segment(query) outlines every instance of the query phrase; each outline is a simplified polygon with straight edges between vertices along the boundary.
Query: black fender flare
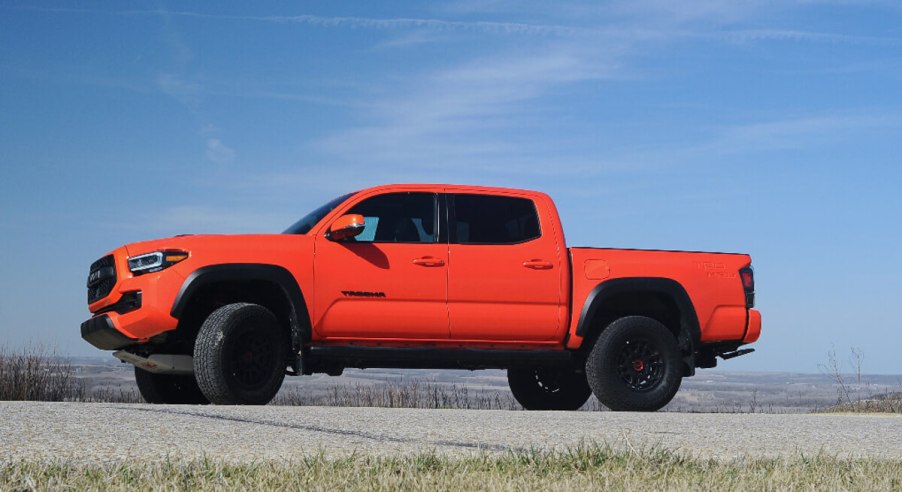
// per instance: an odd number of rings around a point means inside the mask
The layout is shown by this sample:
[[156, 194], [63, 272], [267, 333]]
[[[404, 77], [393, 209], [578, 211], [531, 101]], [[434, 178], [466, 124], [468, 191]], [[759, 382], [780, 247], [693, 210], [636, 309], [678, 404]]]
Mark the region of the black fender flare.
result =
[[310, 339], [310, 320], [304, 296], [295, 277], [285, 268], [277, 265], [248, 263], [235, 263], [212, 265], [203, 267], [191, 272], [183, 283], [173, 303], [170, 313], [174, 318], [179, 319], [189, 304], [193, 296], [205, 286], [221, 282], [234, 281], [264, 281], [274, 284], [280, 288], [290, 308], [289, 316], [292, 350], [296, 352]]
[[586, 299], [581, 312], [575, 332], [577, 336], [584, 337], [588, 335], [591, 328], [591, 321], [606, 302], [615, 295], [634, 293], [650, 293], [663, 294], [674, 301], [680, 313], [682, 327], [687, 330], [693, 350], [700, 344], [700, 328], [697, 313], [692, 302], [685, 289], [680, 283], [670, 278], [648, 277], [630, 277], [613, 279], [602, 282], [592, 289]]

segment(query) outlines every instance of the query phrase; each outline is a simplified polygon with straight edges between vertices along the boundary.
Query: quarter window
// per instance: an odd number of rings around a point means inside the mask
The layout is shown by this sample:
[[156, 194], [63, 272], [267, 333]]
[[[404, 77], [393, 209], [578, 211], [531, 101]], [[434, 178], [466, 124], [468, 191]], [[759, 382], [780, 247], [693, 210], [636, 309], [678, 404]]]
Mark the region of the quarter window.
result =
[[453, 198], [453, 208], [455, 223], [451, 229], [452, 235], [452, 242], [460, 244], [512, 244], [525, 242], [541, 236], [537, 212], [534, 204], [531, 200], [523, 198], [486, 195], [456, 194]]

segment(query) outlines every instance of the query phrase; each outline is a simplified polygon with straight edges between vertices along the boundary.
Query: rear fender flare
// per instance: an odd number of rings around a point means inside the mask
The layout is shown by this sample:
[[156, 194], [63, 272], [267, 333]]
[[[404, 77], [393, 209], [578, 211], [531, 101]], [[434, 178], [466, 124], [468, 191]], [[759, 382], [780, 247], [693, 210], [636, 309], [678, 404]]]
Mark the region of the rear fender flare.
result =
[[605, 304], [616, 295], [627, 294], [661, 294], [673, 300], [680, 313], [681, 331], [686, 331], [691, 344], [690, 351], [694, 351], [699, 345], [700, 339], [700, 328], [697, 314], [693, 304], [684, 287], [678, 282], [670, 278], [647, 277], [634, 277], [614, 279], [603, 282], [594, 287], [585, 300], [576, 329], [575, 334], [583, 338], [592, 334], [592, 321]]

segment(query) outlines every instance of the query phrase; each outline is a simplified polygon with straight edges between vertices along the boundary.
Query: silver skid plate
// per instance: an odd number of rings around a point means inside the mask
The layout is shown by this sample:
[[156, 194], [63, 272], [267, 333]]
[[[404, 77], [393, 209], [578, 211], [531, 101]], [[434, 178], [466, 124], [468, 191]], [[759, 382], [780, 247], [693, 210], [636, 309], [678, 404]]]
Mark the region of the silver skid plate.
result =
[[153, 354], [148, 357], [144, 357], [122, 350], [112, 353], [116, 358], [152, 373], [163, 374], [193, 374], [193, 357], [189, 355], [157, 354]]

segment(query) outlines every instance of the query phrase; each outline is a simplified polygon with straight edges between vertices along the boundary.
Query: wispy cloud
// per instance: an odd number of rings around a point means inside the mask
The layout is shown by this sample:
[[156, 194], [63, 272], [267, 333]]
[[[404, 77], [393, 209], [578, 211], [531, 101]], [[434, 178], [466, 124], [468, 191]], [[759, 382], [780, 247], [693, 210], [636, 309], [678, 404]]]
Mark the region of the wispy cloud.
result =
[[200, 86], [193, 82], [188, 81], [177, 75], [172, 73], [162, 73], [157, 76], [156, 81], [157, 87], [165, 94], [176, 98], [182, 101], [195, 101], [200, 91]]
[[[553, 13], [560, 17], [580, 21], [572, 25], [565, 24], [469, 20], [465, 21], [429, 18], [382, 18], [351, 16], [285, 15], [234, 15], [178, 10], [157, 9], [108, 11], [93, 9], [67, 8], [52, 8], [28, 6], [8, 7], [18, 10], [33, 10], [45, 12], [127, 16], [156, 16], [168, 18], [188, 18], [230, 21], [244, 21], [280, 24], [296, 24], [329, 29], [336, 28], [449, 32], [468, 32], [486, 34], [561, 37], [610, 37], [616, 35], [623, 37], [716, 37], [738, 41], [784, 40], [816, 42], [885, 43], [902, 43], [902, 38], [842, 34], [838, 33], [772, 29], [736, 29], [725, 26], [757, 17], [776, 8], [772, 2], [757, 1], [745, 2], [725, 2], [718, 0], [708, 0], [696, 2], [673, 2], [666, 0], [621, 1], [612, 4], [566, 5], [555, 6]], [[412, 43], [421, 43], [428, 39], [442, 39], [415, 33], [399, 39], [393, 45], [402, 46]], [[170, 38], [170, 42], [177, 50], [180, 58], [189, 59], [193, 54], [183, 46], [179, 38]], [[836, 3], [812, 1], [781, 6], [787, 9], [807, 4]], [[383, 46], [389, 46], [393, 43], [379, 43]]]
[[902, 44], [902, 38], [867, 36], [794, 30], [776, 29], [750, 29], [746, 30], [727, 30], [698, 35], [702, 37], [715, 37], [729, 41], [748, 42], [768, 41], [791, 42], [808, 42], [838, 44], [874, 44], [897, 45]]
[[802, 151], [824, 149], [859, 137], [864, 132], [886, 131], [902, 127], [902, 118], [892, 114], [876, 112], [869, 114], [854, 113], [825, 115], [813, 114], [790, 114], [765, 117], [711, 127], [687, 143], [671, 143], [642, 148], [616, 149], [604, 156], [603, 160], [619, 164], [626, 169], [680, 169], [701, 168], [726, 162], [733, 162], [733, 156], [758, 156], [764, 153], [787, 151]]
[[290, 225], [290, 219], [282, 218], [271, 212], [264, 210], [251, 211], [246, 208], [241, 209], [195, 205], [182, 205], [166, 208], [146, 217], [139, 221], [135, 221], [122, 227], [124, 229], [135, 227], [134, 224], [140, 224], [140, 233], [145, 234], [163, 235], [217, 233], [279, 233]]
[[289, 24], [301, 24], [324, 28], [403, 29], [423, 29], [465, 31], [500, 34], [549, 35], [570, 35], [591, 32], [582, 28], [562, 25], [483, 21], [458, 21], [424, 18], [378, 18], [342, 16], [290, 15], [267, 16], [215, 14], [200, 12], [159, 9], [106, 11], [93, 9], [29, 7], [23, 6], [18, 10], [36, 10], [45, 12], [68, 13], [88, 13], [102, 15], [135, 16], [161, 16], [219, 20], [231, 20]]
[[218, 164], [226, 164], [232, 162], [235, 158], [235, 151], [221, 142], [218, 138], [208, 138], [205, 156], [211, 161]]
[[574, 44], [535, 47], [529, 50], [500, 53], [419, 75], [393, 93], [376, 102], [363, 116], [369, 123], [338, 132], [318, 142], [318, 150], [347, 162], [362, 161], [391, 163], [395, 166], [440, 167], [452, 164], [469, 169], [490, 167], [501, 156], [506, 156], [505, 161], [530, 150], [524, 142], [507, 140], [499, 135], [512, 125], [527, 125], [543, 108], [535, 102], [566, 85], [614, 78], [622, 75], [622, 69], [617, 66], [616, 48], [598, 51]]
[[735, 125], [721, 129], [716, 137], [709, 142], [687, 150], [698, 153], [708, 153], [715, 152], [719, 154], [733, 153], [746, 154], [756, 152], [810, 147], [814, 145], [822, 145], [846, 139], [856, 131], [881, 128], [897, 127], [902, 123], [902, 119], [897, 116], [884, 114], [844, 114], [827, 116], [813, 115], [800, 116]]

